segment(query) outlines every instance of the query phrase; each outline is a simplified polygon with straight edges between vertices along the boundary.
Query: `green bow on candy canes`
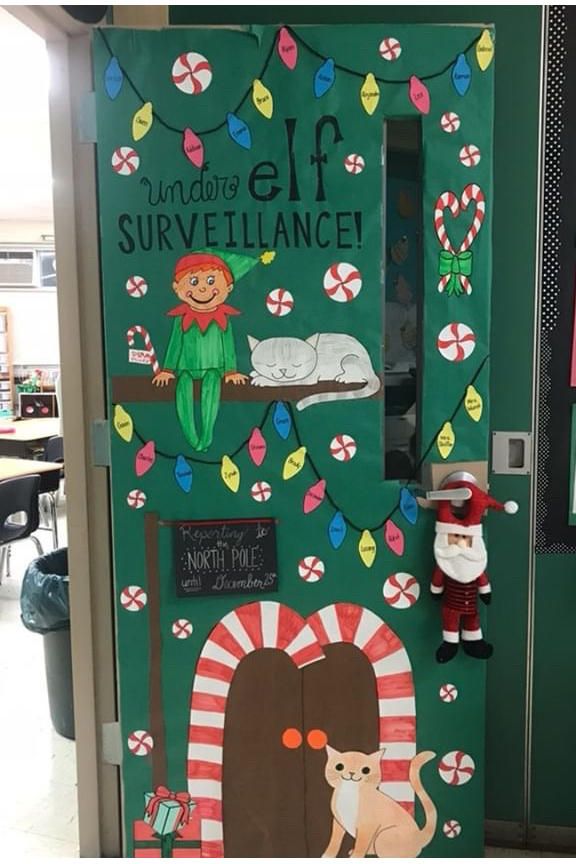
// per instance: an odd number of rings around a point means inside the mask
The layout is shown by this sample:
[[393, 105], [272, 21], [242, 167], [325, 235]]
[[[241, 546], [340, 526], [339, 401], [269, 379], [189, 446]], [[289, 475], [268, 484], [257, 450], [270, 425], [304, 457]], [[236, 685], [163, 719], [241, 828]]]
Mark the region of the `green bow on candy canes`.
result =
[[[438, 287], [440, 291], [445, 291], [450, 296], [454, 295], [459, 296], [464, 293], [471, 293], [471, 287], [467, 277], [471, 276], [472, 272], [472, 252], [466, 251], [455, 253], [446, 250], [442, 250], [439, 254], [438, 273], [442, 277]], [[451, 277], [447, 280], [443, 279], [447, 276]]]

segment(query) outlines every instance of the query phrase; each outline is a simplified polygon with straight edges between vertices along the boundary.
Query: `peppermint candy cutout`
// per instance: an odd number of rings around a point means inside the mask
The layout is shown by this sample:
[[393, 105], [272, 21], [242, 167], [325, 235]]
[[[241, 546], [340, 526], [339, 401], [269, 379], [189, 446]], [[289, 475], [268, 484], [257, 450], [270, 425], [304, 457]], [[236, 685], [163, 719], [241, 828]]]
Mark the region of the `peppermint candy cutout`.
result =
[[266, 309], [273, 315], [279, 317], [283, 317], [291, 313], [294, 307], [294, 299], [292, 294], [288, 290], [281, 288], [270, 291], [266, 298]]
[[475, 764], [473, 758], [462, 751], [450, 751], [441, 758], [438, 767], [439, 775], [446, 784], [456, 786], [463, 785], [471, 780], [475, 772]]
[[450, 683], [446, 683], [440, 686], [439, 692], [439, 696], [442, 701], [448, 703], [454, 702], [458, 697], [458, 690], [455, 685]]
[[[486, 203], [484, 194], [477, 184], [468, 184], [464, 189], [460, 198], [451, 191], [443, 192], [436, 200], [434, 211], [434, 228], [441, 247], [438, 267], [440, 278], [437, 288], [441, 294], [446, 288], [448, 294], [472, 293], [472, 286], [468, 277], [472, 274], [472, 254], [469, 250], [481, 229], [484, 220]], [[474, 203], [475, 209], [470, 226], [459, 248], [455, 251], [448, 235], [444, 221], [444, 213], [447, 208], [455, 219], [463, 210], [467, 210], [470, 203]]]
[[153, 736], [147, 730], [135, 730], [129, 734], [127, 741], [128, 747], [131, 753], [136, 756], [146, 756], [150, 754], [154, 746]]
[[254, 500], [261, 503], [268, 501], [270, 498], [272, 493], [272, 489], [269, 483], [265, 481], [258, 481], [253, 484], [251, 488], [251, 495]]
[[438, 350], [445, 359], [451, 362], [460, 362], [468, 358], [473, 352], [476, 346], [476, 338], [474, 333], [468, 325], [461, 323], [452, 323], [445, 326], [440, 332], [438, 336], [437, 343]]
[[463, 146], [459, 152], [459, 161], [466, 167], [474, 167], [480, 162], [481, 156], [480, 149], [475, 145], [471, 144]]
[[379, 53], [382, 59], [389, 61], [395, 61], [400, 57], [402, 50], [400, 42], [395, 37], [385, 37], [381, 42], [379, 46]]
[[134, 509], [140, 509], [145, 505], [147, 498], [146, 494], [142, 490], [134, 489], [128, 493], [126, 500], [129, 506]]
[[454, 839], [458, 837], [462, 830], [460, 823], [456, 820], [448, 820], [444, 822], [442, 829], [445, 836], [450, 839]]
[[349, 461], [356, 455], [357, 447], [355, 439], [349, 435], [345, 434], [339, 434], [334, 437], [330, 444], [330, 453], [335, 460], [344, 462]]
[[459, 115], [453, 112], [445, 112], [440, 119], [440, 123], [442, 130], [449, 134], [457, 132], [460, 127], [461, 123]]
[[203, 92], [209, 87], [212, 80], [212, 70], [209, 62], [203, 55], [195, 52], [188, 52], [180, 55], [174, 62], [172, 69], [172, 80], [176, 87], [183, 92], [189, 95], [197, 95]]
[[131, 612], [139, 612], [147, 605], [147, 595], [143, 588], [137, 585], [132, 585], [124, 588], [120, 595], [120, 601], [123, 608]]
[[323, 283], [324, 290], [330, 299], [340, 303], [349, 302], [357, 297], [362, 287], [362, 278], [360, 273], [354, 265], [346, 262], [332, 264], [325, 273]]
[[136, 298], [141, 298], [148, 292], [148, 285], [145, 279], [137, 274], [129, 277], [126, 283], [126, 290], [129, 296]]
[[187, 619], [181, 618], [176, 620], [172, 623], [171, 630], [173, 636], [178, 639], [187, 639], [192, 635], [193, 629], [193, 624]]
[[414, 605], [417, 601], [420, 595], [420, 587], [417, 581], [411, 574], [400, 572], [391, 575], [385, 582], [383, 588], [383, 595], [385, 600], [391, 607], [399, 609], [407, 609]]
[[321, 580], [325, 572], [325, 566], [322, 560], [315, 556], [307, 556], [300, 561], [298, 565], [298, 574], [304, 581], [313, 583]]
[[129, 176], [133, 174], [138, 170], [140, 162], [140, 158], [136, 150], [129, 146], [123, 146], [114, 150], [111, 160], [111, 164], [114, 171], [121, 176]]
[[354, 175], [359, 174], [365, 169], [365, 160], [360, 154], [348, 154], [344, 160], [344, 166], [347, 172]]

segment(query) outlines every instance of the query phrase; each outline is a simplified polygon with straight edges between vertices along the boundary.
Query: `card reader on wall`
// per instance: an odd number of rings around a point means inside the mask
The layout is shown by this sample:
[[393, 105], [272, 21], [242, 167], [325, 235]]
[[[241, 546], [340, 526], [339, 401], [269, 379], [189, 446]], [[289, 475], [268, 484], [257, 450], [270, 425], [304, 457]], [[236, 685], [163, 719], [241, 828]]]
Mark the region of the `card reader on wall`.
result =
[[527, 432], [492, 432], [492, 470], [495, 474], [518, 475], [526, 475], [530, 473], [531, 469], [532, 443], [532, 434]]

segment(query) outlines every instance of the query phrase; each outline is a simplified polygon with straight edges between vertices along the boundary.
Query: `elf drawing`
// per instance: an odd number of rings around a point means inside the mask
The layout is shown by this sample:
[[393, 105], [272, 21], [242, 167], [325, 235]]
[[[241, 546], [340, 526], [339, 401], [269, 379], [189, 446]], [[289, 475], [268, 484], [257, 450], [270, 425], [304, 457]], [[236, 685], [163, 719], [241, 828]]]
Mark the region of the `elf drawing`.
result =
[[[176, 377], [176, 408], [181, 427], [188, 442], [194, 450], [205, 451], [210, 447], [220, 404], [221, 382], [244, 385], [249, 377], [238, 371], [231, 318], [240, 314], [239, 310], [225, 303], [235, 283], [255, 267], [258, 262], [269, 263], [274, 253], [266, 253], [259, 259], [241, 254], [211, 250], [200, 250], [181, 257], [176, 263], [174, 271], [173, 290], [182, 302], [167, 313], [174, 320], [162, 370], [153, 377], [153, 384], [162, 387]], [[201, 427], [197, 427], [194, 412], [194, 380], [201, 381], [200, 404]]]

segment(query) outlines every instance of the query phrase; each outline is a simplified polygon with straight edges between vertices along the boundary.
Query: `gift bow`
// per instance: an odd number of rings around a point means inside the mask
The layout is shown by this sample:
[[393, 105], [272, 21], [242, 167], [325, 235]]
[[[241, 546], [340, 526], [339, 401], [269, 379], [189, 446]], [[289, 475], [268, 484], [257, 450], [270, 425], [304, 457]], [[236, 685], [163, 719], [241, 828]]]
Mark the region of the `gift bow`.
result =
[[441, 277], [451, 275], [446, 286], [447, 295], [457, 294], [456, 295], [462, 294], [466, 288], [464, 281], [461, 277], [469, 277], [472, 273], [472, 251], [466, 251], [455, 253], [446, 250], [442, 250], [439, 254], [439, 259], [438, 272]]
[[163, 785], [159, 785], [155, 790], [152, 797], [148, 803], [145, 812], [153, 823], [159, 806], [162, 801], [172, 800], [178, 802], [180, 806], [180, 814], [178, 824], [179, 829], [189, 821], [189, 805], [191, 801], [191, 796], [186, 792], [173, 792]]

